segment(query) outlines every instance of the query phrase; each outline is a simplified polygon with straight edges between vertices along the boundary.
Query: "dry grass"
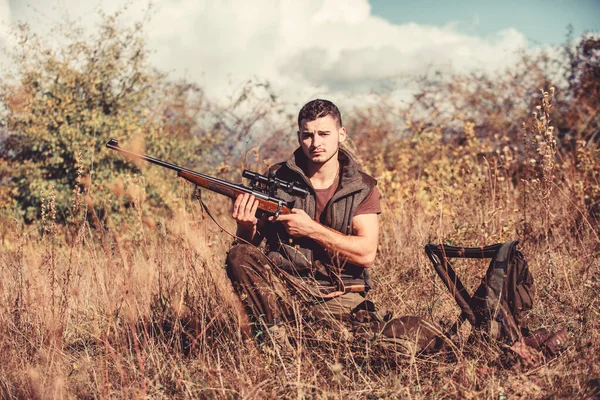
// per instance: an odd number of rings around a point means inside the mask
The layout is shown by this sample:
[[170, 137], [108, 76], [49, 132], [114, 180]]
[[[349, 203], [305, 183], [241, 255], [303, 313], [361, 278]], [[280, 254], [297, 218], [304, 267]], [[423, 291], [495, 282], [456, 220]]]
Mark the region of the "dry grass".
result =
[[[253, 340], [245, 341], [238, 328], [239, 308], [222, 266], [229, 239], [194, 207], [188, 204], [188, 212], [151, 228], [144, 225], [122, 227], [109, 226], [101, 233], [86, 223], [70, 232], [51, 228], [43, 237], [29, 227], [9, 226], [0, 255], [2, 308], [1, 387], [5, 397], [35, 398], [96, 397], [138, 398], [205, 397], [257, 398], [302, 397], [331, 398], [401, 397], [497, 398], [503, 389], [511, 398], [583, 397], [592, 393], [598, 374], [598, 294], [600, 287], [598, 276], [597, 238], [590, 230], [579, 237], [570, 236], [568, 226], [554, 239], [523, 244], [538, 286], [538, 302], [531, 316], [532, 326], [568, 327], [573, 343], [560, 357], [529, 369], [506, 365], [506, 350], [495, 344], [465, 342], [468, 330], [463, 331], [463, 340], [452, 354], [402, 360], [394, 366], [362, 354], [358, 361], [351, 346], [332, 335], [330, 344], [315, 346], [300, 340], [297, 355], [291, 359], [279, 358], [277, 353], [259, 349]], [[381, 307], [403, 314], [417, 314], [448, 324], [457, 314], [457, 309], [429, 266], [420, 246], [431, 238], [432, 221], [414, 209], [386, 209], [379, 260], [375, 267], [377, 290], [371, 295]], [[459, 266], [471, 287], [484, 270], [474, 265]], [[435, 232], [432, 239], [445, 237], [444, 232]]]
[[[167, 238], [156, 233], [139, 247], [124, 240], [111, 256], [83, 244], [74, 254], [71, 290], [62, 293], [69, 266], [67, 258], [68, 246], [60, 247], [55, 266], [48, 265], [38, 252], [45, 244], [22, 235], [16, 249], [2, 251], [2, 297], [3, 301], [2, 370], [4, 395], [24, 398], [99, 397], [175, 397], [225, 396], [250, 398], [312, 396], [318, 397], [363, 398], [367, 395], [410, 397], [496, 397], [500, 386], [513, 396], [542, 397], [560, 395], [580, 397], [590, 386], [590, 379], [597, 376], [598, 314], [595, 306], [598, 282], [589, 272], [598, 269], [595, 260], [558, 251], [530, 258], [538, 285], [539, 302], [532, 318], [537, 326], [568, 326], [574, 343], [560, 358], [524, 372], [518, 366], [508, 369], [500, 365], [501, 349], [483, 343], [461, 344], [456, 354], [403, 361], [393, 369], [370, 359], [367, 364], [353, 363], [349, 346], [339, 343], [317, 347], [304, 347], [296, 359], [283, 361], [243, 340], [237, 328], [236, 302], [221, 266], [225, 249], [218, 232], [207, 232], [205, 226], [194, 228], [184, 219], [179, 229]], [[433, 276], [424, 258], [415, 249], [401, 255], [402, 262], [387, 270], [381, 265], [377, 275], [379, 289], [375, 296], [379, 303], [402, 314], [421, 314], [448, 321], [457, 309]], [[569, 292], [561, 273], [568, 272], [575, 291]], [[53, 275], [60, 281], [58, 292], [51, 292]], [[553, 260], [554, 268], [547, 268], [548, 258]]]
[[[231, 239], [202, 212], [185, 183], [172, 184], [157, 167], [136, 176], [112, 154], [96, 152], [111, 134], [125, 142], [140, 137], [156, 155], [187, 166], [196, 158], [203, 171], [239, 179], [232, 156], [258, 144], [251, 134], [267, 127], [272, 137], [235, 160], [260, 171], [268, 163], [288, 156], [284, 133], [295, 130], [282, 119], [287, 109], [267, 82], [248, 83], [222, 103], [212, 103], [195, 83], [171, 83], [147, 64], [148, 55], [140, 26], [122, 27], [117, 14], [105, 17], [98, 33], [86, 43], [71, 25], [59, 29], [68, 44], [59, 55], [21, 25], [18, 31], [14, 79], [2, 72], [0, 95], [0, 221], [0, 397], [29, 399], [92, 398], [357, 398], [600, 398], [600, 188], [598, 42], [595, 36], [581, 37], [575, 49], [569, 48], [554, 58], [524, 56], [519, 65], [496, 76], [443, 74], [417, 79], [419, 90], [411, 103], [400, 109], [382, 93], [375, 105], [344, 114], [354, 149], [365, 170], [377, 178], [383, 204], [378, 258], [373, 268], [375, 289], [368, 294], [381, 308], [402, 315], [419, 315], [448, 328], [460, 312], [428, 261], [422, 248], [427, 242], [480, 246], [518, 238], [536, 281], [537, 301], [529, 316], [530, 328], [569, 329], [570, 344], [560, 357], [525, 367], [503, 344], [469, 340], [470, 328], [463, 324], [457, 342], [445, 353], [419, 357], [385, 357], [369, 343], [349, 341], [342, 332], [319, 330], [319, 342], [308, 338], [313, 326], [300, 321], [291, 328], [295, 349], [284, 353], [267, 334], [262, 342], [246, 338], [240, 329], [246, 318], [227, 278], [223, 264]], [[228, 202], [215, 195], [203, 195], [224, 228], [233, 231]], [[487, 266], [465, 261], [456, 270], [469, 289], [477, 285]], [[562, 100], [554, 107], [554, 90], [538, 92], [555, 79], [562, 87]]]
[[[458, 309], [427, 261], [422, 245], [432, 241], [479, 246], [518, 237], [537, 283], [537, 303], [529, 318], [531, 327], [568, 328], [571, 341], [563, 355], [526, 368], [500, 343], [468, 342], [469, 326], [462, 327], [458, 343], [447, 353], [418, 358], [384, 359], [367, 344], [348, 343], [338, 332], [326, 332], [318, 344], [301, 335], [308, 327], [301, 321], [292, 329], [298, 337], [293, 355], [283, 354], [267, 338], [263, 344], [244, 337], [239, 328], [245, 317], [225, 275], [223, 261], [231, 240], [190, 199], [189, 187], [182, 185], [174, 217], [150, 216], [143, 206], [145, 197], [141, 183], [129, 182], [128, 207], [121, 205], [119, 222], [98, 217], [91, 206], [96, 202], [91, 193], [74, 192], [72, 222], [64, 227], [54, 223], [54, 200], [50, 193], [44, 202], [41, 222], [27, 226], [9, 219], [2, 221], [0, 257], [0, 393], [6, 398], [457, 398], [539, 398], [581, 398], [598, 396], [600, 373], [599, 261], [600, 247], [598, 223], [588, 209], [590, 193], [598, 193], [596, 152], [580, 146], [577, 159], [557, 158], [550, 122], [536, 117], [535, 124], [524, 129], [532, 155], [520, 163], [515, 150], [507, 146], [497, 153], [475, 136], [473, 125], [465, 122], [463, 145], [444, 142], [441, 127], [419, 128], [415, 135], [386, 147], [386, 156], [363, 163], [379, 179], [384, 208], [378, 261], [374, 267], [376, 289], [369, 295], [380, 307], [401, 315], [416, 314], [449, 327], [458, 315]], [[467, 287], [474, 288], [487, 266], [466, 262], [456, 266]], [[228, 231], [234, 230], [221, 197], [208, 196], [208, 204]]]

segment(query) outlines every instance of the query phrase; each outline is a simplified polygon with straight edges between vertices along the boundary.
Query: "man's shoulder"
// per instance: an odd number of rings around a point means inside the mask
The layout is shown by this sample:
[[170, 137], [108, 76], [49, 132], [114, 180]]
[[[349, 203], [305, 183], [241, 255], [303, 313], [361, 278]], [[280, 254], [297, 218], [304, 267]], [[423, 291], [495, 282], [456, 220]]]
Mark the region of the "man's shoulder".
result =
[[288, 174], [292, 172], [288, 166], [287, 167], [286, 161], [281, 161], [283, 162], [276, 163], [271, 165], [267, 170], [267, 174], [273, 174], [277, 176]]
[[276, 163], [269, 166], [267, 170], [268, 173], [275, 173], [279, 170], [284, 166], [285, 166], [285, 162], [283, 160], [282, 162]]
[[377, 180], [365, 172], [361, 170], [358, 162], [356, 158], [350, 154], [347, 150], [340, 149], [340, 153], [341, 155], [340, 159], [342, 163], [343, 167], [343, 180], [347, 180], [349, 182], [357, 182], [357, 180], [361, 180], [363, 185], [364, 185], [369, 189], [371, 189], [377, 185]]
[[377, 185], [377, 180], [370, 175], [361, 170], [357, 170], [364, 184], [368, 186], [371, 189]]

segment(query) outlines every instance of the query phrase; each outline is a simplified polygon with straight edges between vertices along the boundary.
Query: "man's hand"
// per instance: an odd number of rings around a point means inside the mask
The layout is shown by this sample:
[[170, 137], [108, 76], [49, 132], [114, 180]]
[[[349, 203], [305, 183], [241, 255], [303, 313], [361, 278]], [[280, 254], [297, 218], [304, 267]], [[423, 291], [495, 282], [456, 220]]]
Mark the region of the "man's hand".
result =
[[256, 217], [256, 214], [259, 202], [254, 196], [248, 193], [244, 193], [239, 195], [234, 202], [232, 212], [232, 216], [236, 222], [240, 225], [251, 227], [256, 225], [258, 221]]
[[377, 214], [364, 214], [353, 217], [352, 222], [353, 235], [346, 235], [320, 224], [312, 219], [305, 211], [298, 209], [292, 209], [290, 214], [282, 214], [277, 218], [269, 217], [269, 221], [276, 221], [282, 223], [290, 235], [296, 237], [308, 237], [321, 245], [341, 261], [347, 261], [368, 268], [373, 264], [377, 250], [379, 227]]
[[277, 219], [271, 216], [270, 220], [280, 222], [283, 224], [289, 234], [294, 237], [309, 237], [313, 235], [318, 227], [319, 224], [314, 221], [306, 212], [300, 209], [293, 208], [290, 214], [280, 214]]
[[238, 196], [233, 204], [232, 215], [233, 219], [237, 222], [237, 226], [236, 235], [241, 238], [249, 242], [252, 242], [257, 232], [257, 226], [258, 220], [256, 217], [259, 201], [252, 195], [248, 193], [245, 193]]

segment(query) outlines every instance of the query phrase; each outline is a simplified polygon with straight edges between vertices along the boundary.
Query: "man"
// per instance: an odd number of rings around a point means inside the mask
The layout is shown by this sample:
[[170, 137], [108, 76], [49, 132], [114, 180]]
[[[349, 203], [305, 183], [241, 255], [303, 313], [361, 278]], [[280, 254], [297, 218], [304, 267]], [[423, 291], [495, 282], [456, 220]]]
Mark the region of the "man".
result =
[[291, 213], [267, 218], [256, 218], [258, 201], [247, 193], [238, 197], [233, 206], [232, 217], [237, 221], [237, 235], [246, 241], [258, 245], [266, 238], [266, 255], [252, 244], [239, 244], [233, 247], [227, 258], [227, 273], [236, 290], [254, 321], [272, 327], [299, 317], [326, 321], [348, 323], [354, 327], [366, 323], [374, 333], [395, 338], [422, 328], [413, 327], [414, 319], [391, 320], [376, 312], [374, 304], [364, 298], [370, 288], [369, 269], [373, 265], [377, 249], [379, 228], [378, 215], [381, 211], [375, 179], [359, 170], [357, 164], [347, 152], [339, 147], [348, 137], [338, 108], [330, 101], [318, 99], [305, 104], [298, 116], [298, 139], [299, 147], [287, 161], [273, 166], [270, 170], [277, 178], [297, 184], [310, 192], [306, 198], [295, 197], [279, 190], [276, 196], [293, 204]]

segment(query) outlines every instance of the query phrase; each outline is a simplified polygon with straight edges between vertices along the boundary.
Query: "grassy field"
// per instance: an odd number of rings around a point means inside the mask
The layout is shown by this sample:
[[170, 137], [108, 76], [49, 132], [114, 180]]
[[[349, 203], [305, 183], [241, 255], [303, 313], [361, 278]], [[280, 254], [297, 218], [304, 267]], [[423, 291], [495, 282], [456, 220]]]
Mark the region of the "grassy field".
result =
[[[410, 169], [416, 158], [399, 159], [395, 170], [383, 170], [377, 161], [362, 164], [379, 178], [384, 207], [378, 259], [374, 267], [375, 288], [369, 295], [380, 307], [402, 315], [419, 315], [447, 327], [458, 317], [458, 310], [424, 254], [423, 245], [429, 242], [474, 245], [489, 244], [513, 238], [519, 239], [537, 284], [536, 304], [529, 316], [530, 327], [568, 328], [570, 342], [560, 357], [525, 366], [502, 343], [466, 342], [471, 328], [463, 326], [458, 344], [448, 353], [386, 361], [370, 348], [358, 347], [333, 331], [317, 345], [306, 338], [297, 339], [292, 356], [283, 354], [268, 340], [262, 344], [243, 338], [239, 328], [245, 317], [224, 271], [223, 261], [232, 238], [215, 225], [191, 197], [191, 189], [184, 183], [179, 184], [177, 211], [169, 219], [144, 212], [144, 186], [132, 184], [120, 195], [133, 201], [120, 211], [129, 219], [117, 222], [93, 213], [94, 194], [90, 188], [73, 192], [73, 219], [66, 225], [55, 224], [53, 195], [45, 197], [40, 222], [26, 226], [16, 220], [3, 220], [0, 256], [1, 329], [0, 346], [0, 390], [5, 398], [483, 398], [567, 398], [597, 397], [600, 376], [598, 224], [585, 213], [577, 196], [577, 168], [567, 162], [541, 166], [562, 177], [546, 185], [532, 174], [528, 182], [516, 186], [507, 176], [473, 148], [463, 148], [460, 157], [446, 156], [423, 166], [428, 178], [424, 179]], [[228, 214], [229, 204], [216, 195], [203, 195], [225, 230], [235, 230]], [[486, 264], [466, 263], [456, 266], [467, 287], [474, 288], [485, 272]], [[416, 143], [412, 140], [398, 147], [398, 153], [418, 154], [427, 148], [436, 149], [435, 129]], [[302, 320], [292, 331], [303, 332]], [[446, 175], [448, 165], [457, 166]]]
[[[224, 229], [216, 225], [193, 197], [191, 187], [171, 174], [122, 161], [103, 146], [115, 134], [123, 145], [239, 183], [242, 167], [258, 170], [289, 155], [296, 126], [283, 116], [291, 106], [280, 101], [267, 82], [249, 83], [222, 103], [206, 98], [201, 87], [190, 82], [171, 82], [151, 67], [140, 26], [123, 28], [109, 15], [91, 40], [70, 31], [60, 52], [53, 51], [22, 24], [15, 57], [16, 75], [0, 74], [0, 397], [29, 399], [98, 398], [241, 398], [320, 398], [325, 399], [428, 398], [600, 398], [600, 152], [598, 148], [600, 82], [598, 68], [599, 40], [591, 36], [555, 56], [526, 56], [512, 69], [492, 77], [482, 74], [422, 77], [412, 102], [399, 108], [382, 93], [376, 104], [343, 111], [351, 141], [348, 146], [365, 171], [376, 177], [383, 205], [378, 256], [373, 268], [374, 289], [368, 295], [380, 308], [401, 315], [417, 315], [447, 328], [458, 319], [459, 310], [423, 252], [425, 243], [442, 243], [472, 247], [517, 239], [536, 281], [536, 302], [527, 319], [530, 328], [568, 329], [569, 343], [560, 356], [525, 365], [505, 344], [471, 340], [469, 324], [464, 324], [449, 351], [428, 356], [383, 358], [376, 346], [350, 340], [344, 332], [321, 330], [318, 343], [304, 334], [314, 326], [301, 320], [289, 328], [295, 348], [284, 352], [268, 337], [260, 342], [241, 334], [246, 317], [226, 275], [223, 263], [234, 232], [229, 200], [204, 192], [201, 196]], [[473, 291], [488, 266], [466, 261], [455, 265], [461, 279]], [[556, 98], [552, 80], [559, 83]], [[258, 131], [272, 137], [251, 135]]]

